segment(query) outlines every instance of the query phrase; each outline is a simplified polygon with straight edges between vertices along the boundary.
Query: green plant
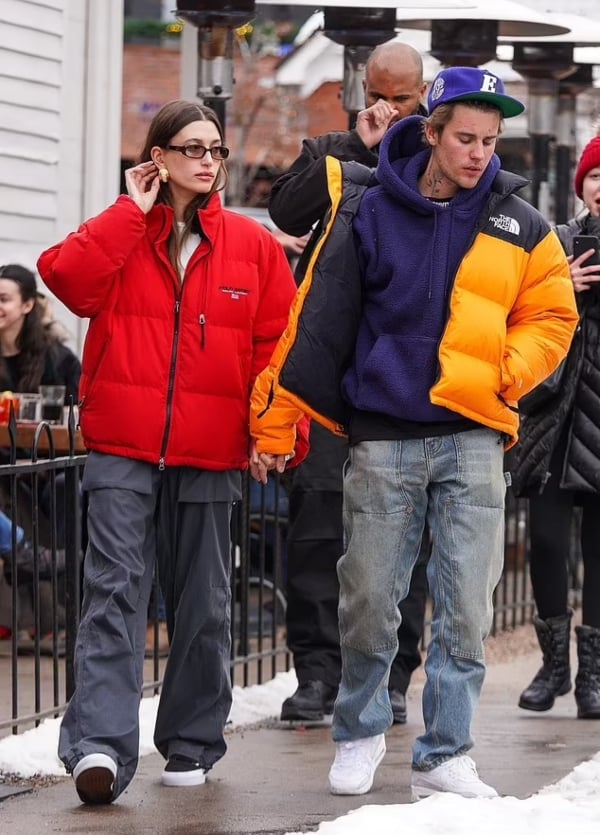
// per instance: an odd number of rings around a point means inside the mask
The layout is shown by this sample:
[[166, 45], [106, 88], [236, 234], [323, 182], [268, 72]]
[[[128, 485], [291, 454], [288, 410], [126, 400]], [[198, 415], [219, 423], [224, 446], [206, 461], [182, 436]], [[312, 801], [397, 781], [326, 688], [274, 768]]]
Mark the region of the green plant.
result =
[[141, 19], [129, 18], [124, 21], [124, 42], [141, 39], [158, 42], [165, 37], [175, 38], [179, 37], [182, 27], [180, 25], [152, 19]]

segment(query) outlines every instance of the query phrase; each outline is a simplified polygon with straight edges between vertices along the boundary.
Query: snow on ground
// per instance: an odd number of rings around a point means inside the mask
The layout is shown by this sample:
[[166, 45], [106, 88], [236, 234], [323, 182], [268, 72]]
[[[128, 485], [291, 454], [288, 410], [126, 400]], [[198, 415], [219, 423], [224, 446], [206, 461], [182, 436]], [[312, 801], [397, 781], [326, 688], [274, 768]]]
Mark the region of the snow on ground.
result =
[[[578, 766], [562, 780], [523, 800], [513, 797], [502, 797], [491, 799], [467, 799], [447, 794], [440, 794], [419, 802], [384, 806], [369, 805], [367, 796], [365, 805], [336, 820], [322, 823], [317, 831], [322, 835], [364, 835], [371, 832], [380, 835], [462, 835], [474, 831], [482, 835], [564, 835], [567, 831], [581, 835], [600, 835], [600, 753]], [[36, 775], [64, 775], [65, 771], [56, 754], [60, 718], [43, 721], [39, 727], [21, 734], [8, 736], [0, 740], [0, 772], [16, 774], [26, 778]], [[234, 698], [228, 728], [233, 729], [278, 716], [282, 701], [295, 690], [297, 683], [294, 670], [280, 675], [266, 684], [234, 689]], [[142, 700], [140, 708], [140, 756], [155, 752], [152, 736], [158, 701], [158, 696]]]
[[[0, 739], [0, 773], [14, 774], [27, 779], [36, 775], [65, 776], [66, 772], [56, 753], [60, 719], [46, 719], [37, 728]], [[231, 730], [256, 723], [267, 718], [278, 716], [283, 700], [294, 692], [297, 686], [297, 680], [294, 671], [278, 674], [274, 679], [262, 685], [255, 685], [244, 688], [236, 686], [233, 690], [233, 703], [228, 722], [227, 728]], [[142, 699], [140, 707], [140, 757], [157, 751], [152, 740], [159, 696]]]

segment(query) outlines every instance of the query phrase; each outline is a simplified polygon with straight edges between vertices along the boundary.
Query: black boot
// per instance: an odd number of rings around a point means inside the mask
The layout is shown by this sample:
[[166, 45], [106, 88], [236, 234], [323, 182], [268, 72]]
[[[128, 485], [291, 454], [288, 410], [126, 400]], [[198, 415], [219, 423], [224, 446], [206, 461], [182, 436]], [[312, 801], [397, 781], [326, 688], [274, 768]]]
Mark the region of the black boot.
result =
[[310, 680], [299, 684], [294, 694], [286, 699], [282, 704], [281, 719], [291, 721], [318, 721], [323, 720], [325, 714], [331, 714], [337, 693], [337, 687], [333, 687], [317, 680]]
[[578, 718], [600, 719], [600, 629], [584, 625], [575, 627], [577, 642], [579, 666], [575, 681], [575, 697], [577, 705], [577, 714]]
[[571, 609], [567, 614], [550, 618], [543, 620], [534, 616], [533, 622], [543, 655], [543, 664], [530, 684], [522, 693], [519, 700], [519, 707], [529, 710], [540, 711], [546, 711], [552, 708], [556, 697], [568, 693], [571, 689], [571, 676], [569, 655], [570, 625], [572, 614]]

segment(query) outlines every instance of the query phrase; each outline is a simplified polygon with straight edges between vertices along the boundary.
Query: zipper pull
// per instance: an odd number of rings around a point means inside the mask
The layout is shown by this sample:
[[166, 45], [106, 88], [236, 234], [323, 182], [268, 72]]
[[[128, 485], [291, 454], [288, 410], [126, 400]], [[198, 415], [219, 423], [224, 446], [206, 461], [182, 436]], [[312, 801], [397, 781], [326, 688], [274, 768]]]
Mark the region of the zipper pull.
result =
[[201, 347], [204, 348], [205, 346], [205, 331], [206, 319], [205, 314], [201, 313], [199, 316], [199, 322], [201, 333]]
[[162, 457], [159, 459], [159, 463], [158, 468], [161, 472], [165, 470], [165, 461], [164, 457]]
[[551, 475], [551, 471], [546, 471], [543, 476], [541, 480], [539, 491], [540, 496], [542, 494], [547, 483]]

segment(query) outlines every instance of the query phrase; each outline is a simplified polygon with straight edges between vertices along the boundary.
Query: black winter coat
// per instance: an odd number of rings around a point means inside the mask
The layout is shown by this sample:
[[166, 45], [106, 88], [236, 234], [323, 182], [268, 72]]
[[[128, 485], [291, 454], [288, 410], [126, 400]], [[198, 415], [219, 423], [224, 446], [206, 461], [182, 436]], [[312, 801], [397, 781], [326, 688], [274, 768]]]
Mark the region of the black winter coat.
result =
[[[527, 495], [532, 492], [541, 492], [550, 476], [549, 467], [552, 455], [560, 439], [566, 434], [566, 452], [561, 466], [560, 487], [567, 490], [600, 494], [600, 292], [591, 289], [576, 295], [581, 318], [568, 354], [560, 390], [554, 399], [536, 413], [522, 416], [519, 442], [514, 451], [513, 483], [516, 495]], [[555, 228], [567, 255], [572, 255], [573, 237], [579, 234], [600, 234], [600, 220], [587, 214], [579, 219], [574, 219]]]
[[[295, 270], [295, 276], [298, 284], [302, 281], [310, 258], [324, 226], [324, 220], [331, 203], [327, 178], [325, 156], [330, 155], [341, 161], [356, 161], [374, 170], [378, 161], [378, 148], [371, 150], [366, 147], [355, 130], [328, 133], [314, 138], [305, 139], [299, 156], [287, 172], [277, 179], [272, 188], [269, 206], [270, 215], [279, 228], [289, 234], [300, 236], [314, 230], [311, 239], [298, 260]], [[313, 421], [310, 430], [310, 453], [301, 466], [292, 469], [286, 477], [288, 491], [296, 490], [306, 492], [317, 491], [342, 492], [342, 472], [348, 449], [347, 440], [336, 436]]]

